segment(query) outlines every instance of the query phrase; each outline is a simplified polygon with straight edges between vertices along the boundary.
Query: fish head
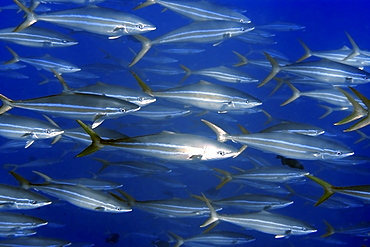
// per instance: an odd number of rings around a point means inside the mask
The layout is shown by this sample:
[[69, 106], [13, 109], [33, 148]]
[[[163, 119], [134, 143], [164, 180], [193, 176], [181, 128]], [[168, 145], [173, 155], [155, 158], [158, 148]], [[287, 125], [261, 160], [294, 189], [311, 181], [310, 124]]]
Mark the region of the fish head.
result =
[[115, 107], [107, 107], [106, 110], [105, 118], [114, 118], [119, 117], [128, 113], [131, 113], [139, 110], [141, 107], [135, 104], [129, 102], [125, 102], [128, 104], [123, 104], [119, 106]]
[[336, 148], [325, 149], [324, 152], [321, 153], [321, 158], [324, 159], [338, 159], [353, 155], [354, 153], [352, 150], [344, 146], [340, 146]]
[[220, 142], [219, 144], [211, 145], [209, 145], [204, 148], [204, 152], [201, 158], [201, 160], [218, 160], [233, 157], [235, 157], [238, 152], [238, 150], [234, 148], [234, 147]]
[[142, 107], [155, 102], [156, 100], [157, 99], [149, 95], [146, 96], [140, 96], [132, 100], [130, 100], [130, 102]]
[[256, 98], [252, 97], [244, 98], [238, 97], [237, 99], [236, 97], [226, 104], [226, 106], [221, 110], [238, 110], [252, 108], [257, 106], [262, 105], [262, 102]]
[[237, 23], [240, 25], [234, 25], [236, 26], [231, 29], [233, 31], [228, 32], [228, 36], [231, 37], [237, 36], [251, 31], [255, 29], [254, 25], [251, 23]]
[[151, 31], [156, 30], [156, 26], [149, 22], [144, 20], [140, 20], [142, 21], [136, 21], [130, 24], [125, 24], [122, 26], [117, 26], [113, 31], [115, 34], [130, 35], [142, 34]]
[[32, 134], [32, 135], [34, 138], [35, 139], [45, 139], [52, 138], [56, 136], [60, 135], [64, 133], [64, 130], [62, 130], [58, 128], [47, 128], [43, 129], [40, 129], [42, 130], [36, 129]]
[[13, 205], [12, 208], [17, 209], [33, 209], [48, 205], [52, 203], [49, 199], [41, 195], [38, 195], [31, 198], [25, 198], [21, 200], [17, 200]]
[[304, 235], [312, 233], [317, 232], [317, 229], [307, 224], [301, 224], [303, 225], [292, 226], [290, 229], [288, 234], [286, 235]]
[[55, 68], [54, 68], [57, 73], [59, 74], [68, 73], [72, 73], [80, 71], [81, 69], [75, 66], [69, 65], [71, 66], [66, 66]]

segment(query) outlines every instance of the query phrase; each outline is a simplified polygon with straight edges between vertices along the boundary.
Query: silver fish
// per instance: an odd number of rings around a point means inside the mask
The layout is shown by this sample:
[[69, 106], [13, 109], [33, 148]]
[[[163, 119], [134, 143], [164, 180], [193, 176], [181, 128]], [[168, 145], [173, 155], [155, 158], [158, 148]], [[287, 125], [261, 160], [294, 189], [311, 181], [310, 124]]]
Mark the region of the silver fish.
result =
[[15, 29], [15, 32], [20, 31], [32, 25], [38, 21], [45, 21], [76, 30], [80, 30], [102, 35], [106, 36], [110, 39], [120, 38], [123, 35], [131, 35], [143, 33], [154, 30], [156, 29], [154, 25], [143, 19], [137, 16], [117, 10], [95, 6], [90, 6], [42, 14], [38, 15], [27, 8], [17, 0], [13, 0], [26, 14], [26, 20]]
[[39, 218], [31, 216], [16, 213], [6, 212], [0, 212], [0, 229], [18, 229], [16, 230], [30, 229], [37, 228], [46, 225], [48, 222]]
[[138, 54], [133, 60], [129, 66], [130, 67], [137, 63], [149, 50], [153, 45], [163, 44], [180, 43], [212, 43], [215, 45], [219, 44], [225, 40], [229, 38], [237, 36], [250, 31], [254, 29], [254, 26], [251, 24], [247, 24], [225, 21], [207, 21], [205, 22], [195, 22], [172, 31], [157, 38], [153, 40], [150, 40], [140, 35], [134, 35], [135, 38], [139, 40], [142, 44], [142, 49]]

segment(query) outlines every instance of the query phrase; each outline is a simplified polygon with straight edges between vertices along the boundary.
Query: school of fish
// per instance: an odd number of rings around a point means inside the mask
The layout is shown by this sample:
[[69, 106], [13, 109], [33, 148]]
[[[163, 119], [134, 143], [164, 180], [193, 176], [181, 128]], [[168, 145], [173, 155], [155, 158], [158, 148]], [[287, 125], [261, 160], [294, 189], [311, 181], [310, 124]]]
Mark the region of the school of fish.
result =
[[[13, 0], [0, 8], [13, 18], [1, 23], [0, 36], [1, 57], [0, 72], [0, 126], [2, 165], [0, 188], [0, 246], [202, 246], [328, 246], [332, 245], [366, 246], [370, 231], [369, 217], [363, 215], [370, 201], [370, 181], [366, 183], [368, 175], [370, 127], [370, 71], [370, 51], [360, 48], [348, 30], [343, 30], [343, 41], [349, 45], [328, 50], [314, 50], [299, 37], [306, 24], [278, 21], [263, 25], [254, 22], [245, 7], [206, 0], [195, 1], [177, 0], [116, 1], [112, 0]], [[274, 50], [274, 36], [294, 33], [303, 52], [293, 57], [284, 56], [284, 50]], [[343, 217], [346, 224], [335, 226], [335, 219]], [[342, 180], [334, 179], [336, 175], [343, 176]]]

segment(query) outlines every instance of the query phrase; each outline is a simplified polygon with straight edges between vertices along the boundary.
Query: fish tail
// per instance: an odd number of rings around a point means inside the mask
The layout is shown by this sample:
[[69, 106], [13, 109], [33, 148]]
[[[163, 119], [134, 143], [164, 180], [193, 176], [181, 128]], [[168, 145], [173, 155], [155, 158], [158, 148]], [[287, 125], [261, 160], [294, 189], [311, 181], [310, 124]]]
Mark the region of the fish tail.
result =
[[34, 173], [40, 176], [48, 183], [50, 183], [52, 180], [52, 178], [48, 176], [47, 175], [37, 171], [31, 171]]
[[25, 6], [17, 0], [13, 0], [19, 7], [22, 10], [26, 13], [26, 20], [23, 22], [12, 31], [15, 32], [21, 31], [37, 22], [37, 15], [30, 9]]
[[343, 61], [346, 61], [359, 55], [360, 54], [360, 50], [358, 46], [350, 35], [346, 32], [345, 32], [352, 46], [352, 51], [348, 56], [343, 59]]
[[232, 66], [234, 67], [239, 67], [247, 64], [248, 63], [248, 59], [246, 57], [235, 51], [231, 51], [238, 56], [239, 60], [240, 61]]
[[[368, 113], [367, 112], [351, 95], [342, 89], [340, 88], [338, 88], [347, 98], [349, 100], [353, 107], [353, 111], [350, 115], [338, 122], [334, 123], [334, 125], [340, 125], [348, 123], [358, 119], [366, 115]], [[356, 89], [350, 88], [357, 96], [361, 95], [360, 99], [363, 100], [361, 97], [365, 97], [363, 95], [359, 93]], [[351, 131], [356, 129], [358, 128], [352, 128], [355, 126], [352, 126], [347, 130], [344, 131]], [[358, 123], [354, 124], [357, 125]]]
[[99, 158], [92, 158], [95, 160], [103, 164], [102, 165], [102, 166], [97, 173], [98, 174], [99, 174], [108, 167], [110, 166], [110, 162], [106, 160]]
[[[354, 106], [355, 110], [353, 111], [360, 111], [360, 114], [363, 114], [363, 116], [367, 116], [358, 122], [347, 129], [344, 130], [344, 132], [348, 132], [352, 131], [357, 130], [366, 126], [369, 125], [370, 119], [370, 100], [354, 88], [350, 87], [349, 87], [364, 104], [367, 108], [367, 110], [365, 110], [362, 106], [357, 103], [357, 105], [355, 105], [351, 102]], [[356, 108], [357, 106], [357, 110]]]
[[180, 84], [186, 80], [191, 74], [191, 70], [185, 66], [180, 64], [180, 67], [185, 71], [185, 75], [184, 76], [179, 83]]
[[268, 59], [272, 66], [272, 69], [270, 73], [258, 86], [259, 87], [263, 86], [264, 85], [268, 82], [273, 78], [274, 78], [277, 73], [278, 75], [278, 71], [279, 73], [281, 67], [280, 66], [277, 61], [273, 58], [267, 53], [264, 52], [265, 55], [267, 59]]
[[152, 95], [152, 91], [153, 92], [151, 88], [139, 77], [136, 73], [131, 70], [130, 73], [131, 71], [131, 73], [137, 81], [140, 86], [142, 89], [142, 91], [148, 94]]
[[65, 92], [69, 92], [73, 91], [71, 89], [66, 82], [62, 76], [55, 70], [51, 68], [51, 70], [54, 74], [55, 76], [61, 84], [63, 88], [63, 91]]
[[224, 185], [233, 179], [232, 174], [228, 172], [217, 168], [213, 168], [213, 170], [220, 173], [224, 175], [224, 177], [219, 177], [221, 178], [221, 182], [216, 186], [216, 190], [217, 190], [221, 189]]
[[308, 47], [302, 40], [298, 39], [298, 40], [304, 49], [305, 50], [305, 54], [300, 58], [295, 62], [300, 62], [312, 56], [312, 52]]
[[140, 51], [134, 58], [130, 64], [129, 67], [131, 67], [137, 63], [149, 50], [152, 46], [152, 44], [150, 40], [143, 36], [139, 35], [133, 35], [133, 37], [140, 41], [142, 45], [142, 47]]
[[202, 192], [202, 195], [210, 211], [210, 215], [209, 219], [208, 219], [199, 227], [205, 227], [213, 223], [218, 221], [219, 220], [219, 216], [209, 201]]
[[0, 108], [0, 115], [8, 111], [13, 108], [11, 105], [12, 100], [1, 94], [0, 95], [0, 99], [2, 102], [2, 106]]
[[314, 181], [320, 185], [324, 188], [324, 193], [321, 197], [316, 203], [314, 206], [318, 206], [319, 205], [326, 200], [335, 193], [334, 188], [331, 184], [328, 183], [323, 180], [311, 175], [306, 175], [306, 177], [307, 177]]
[[89, 127], [81, 121], [79, 120], [77, 120], [77, 121], [84, 130], [89, 134], [92, 141], [91, 145], [89, 146], [76, 156], [77, 157], [82, 157], [95, 152], [96, 151], [100, 149], [104, 146], [102, 143], [103, 140], [100, 137], [97, 133], [96, 133]]
[[12, 171], [8, 172], [19, 182], [21, 187], [25, 189], [30, 189], [32, 184], [26, 179], [20, 175]]
[[140, 9], [151, 5], [156, 4], [155, 0], [147, 0], [146, 2], [142, 3], [134, 8], [132, 9], [135, 10]]
[[179, 247], [185, 243], [184, 239], [181, 237], [172, 232], [168, 232], [171, 236], [175, 238], [176, 242], [177, 243], [173, 246], [175, 247]]
[[334, 230], [333, 226], [331, 226], [328, 222], [324, 220], [325, 225], [326, 223], [327, 229], [326, 233], [320, 236], [321, 237], [323, 238], [326, 237], [333, 235], [335, 232], [335, 228]]
[[293, 92], [292, 96], [280, 105], [280, 106], [284, 106], [292, 102], [297, 99], [301, 96], [300, 91], [295, 87], [288, 81], [285, 81], [286, 84], [290, 87]]
[[332, 107], [324, 105], [317, 105], [320, 106], [322, 109], [323, 107], [326, 111], [324, 114], [319, 117], [319, 119], [323, 119], [324, 118], [333, 112], [334, 110]]
[[16, 62], [20, 61], [20, 57], [19, 56], [15, 51], [10, 48], [11, 47], [6, 46], [6, 47], [11, 54], [12, 54], [13, 58], [3, 63], [6, 65], [7, 64], [17, 63]]
[[202, 119], [200, 120], [204, 123], [215, 132], [217, 136], [217, 140], [221, 142], [225, 142], [225, 141], [229, 140], [229, 134], [225, 131], [219, 127], [212, 123], [206, 120]]

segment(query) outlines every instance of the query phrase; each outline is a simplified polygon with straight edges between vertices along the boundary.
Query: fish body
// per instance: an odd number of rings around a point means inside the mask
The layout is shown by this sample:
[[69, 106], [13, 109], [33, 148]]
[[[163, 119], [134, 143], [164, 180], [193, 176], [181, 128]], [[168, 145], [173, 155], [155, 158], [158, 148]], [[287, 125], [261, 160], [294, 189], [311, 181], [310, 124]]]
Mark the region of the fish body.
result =
[[197, 83], [158, 91], [153, 91], [139, 78], [135, 75], [138, 82], [144, 91], [158, 98], [162, 98], [185, 105], [191, 105], [206, 110], [215, 111], [223, 113], [227, 112], [243, 110], [261, 105], [261, 101], [253, 96], [244, 92], [234, 88], [216, 84], [205, 81], [201, 81]]
[[307, 62], [301, 62], [290, 64], [284, 66], [280, 66], [269, 54], [265, 53], [265, 55], [272, 65], [272, 70], [270, 74], [259, 84], [259, 87], [264, 85], [273, 78], [277, 74], [281, 71], [283, 71], [297, 75], [303, 77], [309, 77], [330, 85], [340, 86], [364, 84], [370, 82], [370, 73], [352, 66], [328, 60], [325, 59], [317, 61]]
[[355, 154], [352, 150], [338, 142], [315, 136], [302, 135], [293, 133], [258, 133], [235, 135], [230, 135], [219, 127], [205, 120], [201, 120], [217, 134], [219, 141], [231, 140], [249, 146], [251, 146], [262, 151], [276, 154], [287, 158], [307, 160], [337, 159], [346, 157]]
[[21, 214], [6, 212], [0, 212], [0, 229], [2, 230], [7, 229], [20, 230], [37, 228], [46, 225], [48, 222], [39, 218], [31, 216]]
[[101, 35], [108, 36], [111, 40], [125, 35], [130, 35], [139, 34], [154, 30], [156, 29], [154, 25], [143, 19], [137, 16], [127, 13], [118, 10], [95, 6], [89, 6], [53, 12], [37, 15], [23, 5], [17, 0], [13, 0], [24, 12], [25, 10], [27, 16], [25, 21], [15, 29], [16, 32], [24, 29], [38, 21], [44, 21], [52, 23], [75, 30], [88, 32]]
[[157, 134], [111, 140], [106, 140], [102, 139], [92, 130], [82, 122], [78, 120], [78, 122], [90, 136], [93, 141], [91, 145], [81, 152], [78, 156], [79, 157], [92, 153], [105, 146], [112, 146], [121, 150], [166, 160], [187, 162], [196, 161], [217, 160], [231, 157], [235, 157], [241, 153], [244, 149], [242, 148], [238, 151], [233, 147], [219, 142], [215, 140], [192, 134], [184, 134], [165, 131]]
[[31, 65], [40, 70], [50, 71], [51, 69], [55, 70], [58, 74], [67, 73], [73, 73], [81, 70], [80, 68], [73, 64], [67, 61], [57, 58], [53, 57], [49, 55], [45, 55], [41, 57], [21, 57], [10, 48], [6, 47], [8, 50], [13, 56], [13, 58], [5, 63], [6, 64], [16, 63], [16, 62], [20, 61]]
[[275, 132], [289, 133], [304, 134], [302, 135], [317, 136], [323, 134], [324, 134], [325, 130], [319, 127], [310, 124], [294, 122], [284, 122], [277, 124], [267, 128], [263, 129], [260, 133]]
[[200, 227], [204, 227], [214, 222], [218, 221], [223, 221], [231, 223], [244, 228], [256, 230], [265, 233], [275, 235], [275, 238], [281, 238], [286, 237], [292, 235], [304, 235], [312, 233], [318, 231], [307, 223], [300, 220], [283, 215], [270, 213], [266, 211], [262, 211], [254, 213], [241, 214], [223, 215], [219, 214], [213, 209], [211, 204], [203, 195], [209, 208], [211, 213], [209, 219]]
[[154, 39], [150, 40], [140, 35], [134, 35], [135, 38], [139, 40], [142, 44], [142, 49], [135, 57], [128, 67], [130, 67], [137, 63], [149, 50], [152, 46], [162, 44], [185, 43], [209, 43], [218, 44], [225, 40], [242, 34], [250, 31], [254, 29], [254, 27], [252, 24], [248, 24], [225, 21], [221, 21], [217, 20], [218, 21], [195, 22], [185, 26], [181, 27], [161, 36]]
[[219, 20], [235, 22], [244, 23], [250, 23], [251, 21], [249, 18], [240, 13], [228, 8], [205, 1], [178, 1], [156, 0], [148, 0], [133, 9], [138, 9], [154, 4], [158, 4], [173, 11], [174, 11], [195, 21], [202, 21]]
[[0, 184], [0, 209], [32, 209], [44, 206], [51, 204], [51, 201], [47, 198], [34, 192], [18, 187], [2, 184]]
[[0, 135], [10, 139], [14, 139], [27, 140], [25, 147], [29, 147], [35, 140], [42, 139], [55, 138], [54, 143], [60, 139], [60, 135], [64, 133], [64, 130], [60, 129], [55, 123], [50, 123], [36, 119], [8, 114], [2, 114], [0, 117]]
[[39, 27], [33, 27], [33, 26], [19, 32], [13, 32], [14, 28], [6, 28], [0, 30], [0, 40], [4, 40], [6, 42], [10, 42], [26, 46], [35, 47], [65, 47], [72, 46], [78, 44], [78, 41], [62, 33], [57, 32], [52, 30], [46, 29]]
[[57, 247], [55, 246], [61, 247], [68, 246], [72, 244], [72, 243], [66, 240], [50, 238], [38, 237], [31, 236], [33, 237], [26, 237], [12, 238], [4, 239], [0, 240], [0, 245], [4, 247]]
[[3, 113], [14, 107], [36, 111], [56, 116], [60, 116], [73, 119], [93, 120], [93, 128], [94, 128], [101, 124], [106, 118], [115, 118], [140, 109], [140, 107], [136, 105], [126, 101], [110, 97], [98, 95], [67, 93], [61, 93], [63, 94], [54, 95], [31, 99], [14, 101], [9, 99], [0, 94], [0, 98], [3, 102], [3, 106], [0, 108], [0, 112]]

